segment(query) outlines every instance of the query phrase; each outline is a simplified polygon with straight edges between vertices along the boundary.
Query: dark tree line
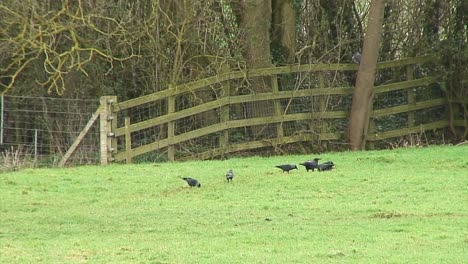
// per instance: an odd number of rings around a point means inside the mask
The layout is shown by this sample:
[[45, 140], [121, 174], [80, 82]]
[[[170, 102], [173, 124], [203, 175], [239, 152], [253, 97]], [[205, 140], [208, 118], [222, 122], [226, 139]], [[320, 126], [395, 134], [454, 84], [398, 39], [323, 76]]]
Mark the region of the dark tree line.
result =
[[[369, 1], [347, 0], [215, 0], [198, 1], [118, 0], [109, 1], [101, 0], [79, 1], [61, 0], [30, 0], [26, 6], [19, 1], [5, 0], [0, 3], [0, 83], [3, 95], [60, 96], [67, 98], [97, 98], [103, 95], [117, 95], [120, 101], [126, 100], [168, 88], [172, 84], [183, 83], [215, 75], [228, 70], [239, 70], [295, 63], [350, 63], [353, 52], [362, 51], [365, 31], [369, 26]], [[467, 98], [466, 80], [468, 75], [467, 28], [467, 0], [448, 0], [410, 1], [385, 1], [383, 13], [382, 34], [377, 53], [379, 61], [436, 53], [440, 55], [440, 63], [433, 69], [443, 82], [443, 86], [449, 97]], [[254, 80], [250, 91], [238, 89], [232, 93], [271, 91], [270, 82], [259, 78]], [[344, 76], [342, 81], [354, 86], [355, 76]], [[257, 108], [249, 110], [251, 116], [261, 115]], [[197, 99], [203, 101], [203, 94]]]

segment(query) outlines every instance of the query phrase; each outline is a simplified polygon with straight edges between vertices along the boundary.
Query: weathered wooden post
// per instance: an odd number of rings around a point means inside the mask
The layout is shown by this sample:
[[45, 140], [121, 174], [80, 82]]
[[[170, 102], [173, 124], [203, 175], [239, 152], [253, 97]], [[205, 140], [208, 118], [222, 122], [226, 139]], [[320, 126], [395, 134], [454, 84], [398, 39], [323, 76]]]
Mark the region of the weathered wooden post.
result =
[[[175, 135], [175, 122], [170, 120], [167, 124], [167, 128], [168, 148], [167, 153], [169, 162], [170, 161], [174, 161], [175, 159], [175, 150], [174, 146], [172, 142]], [[168, 116], [173, 113], [175, 112], [175, 96], [170, 95], [167, 99], [167, 114]], [[169, 85], [169, 89], [172, 90], [173, 88], [173, 84]]]
[[[415, 94], [414, 89], [415, 88], [411, 87], [407, 89], [407, 103], [411, 108], [411, 106], [416, 104]], [[415, 124], [415, 115], [414, 111], [410, 111], [406, 114], [408, 114], [408, 129], [411, 129]], [[407, 81], [410, 81], [414, 79], [413, 72], [413, 66], [415, 66], [411, 64], [406, 66], [406, 73]], [[412, 137], [410, 137], [411, 142], [413, 141]]]
[[[408, 105], [414, 105], [416, 102], [415, 97], [414, 88], [410, 87], [407, 91], [408, 101]], [[407, 81], [410, 81], [414, 79], [413, 72], [413, 65], [411, 64], [409, 65], [407, 65], [406, 69]], [[410, 128], [414, 126], [415, 122], [414, 111], [409, 111], [408, 114], [408, 128]]]
[[[284, 113], [279, 99], [278, 99], [274, 101], [275, 116], [279, 117], [284, 115]], [[276, 131], [278, 142], [281, 142], [281, 140], [284, 136], [284, 132], [282, 124], [284, 122], [280, 121], [282, 122], [276, 123]], [[272, 75], [271, 78], [271, 85], [273, 93], [275, 93], [279, 92], [278, 80], [277, 75]]]
[[[230, 130], [226, 129], [221, 132], [221, 133], [219, 137], [219, 146], [221, 150], [221, 155], [224, 156], [224, 153], [229, 143], [229, 131]], [[228, 122], [230, 118], [230, 111], [229, 113], [230, 105], [228, 104], [223, 106], [220, 109], [220, 124], [224, 124]], [[221, 96], [224, 98], [229, 98], [230, 96], [230, 81], [229, 79], [226, 81], [222, 82], [222, 92]], [[229, 67], [224, 67], [224, 71], [229, 74]]]
[[113, 143], [115, 140], [114, 134], [112, 130], [112, 123], [114, 119], [113, 111], [113, 103], [117, 102], [117, 96], [102, 96], [100, 99], [101, 110], [100, 115], [100, 161], [101, 165], [106, 165], [113, 161], [112, 153], [116, 150], [111, 147], [116, 143]]
[[374, 139], [376, 134], [376, 128], [374, 114], [374, 96], [372, 96], [372, 100], [370, 100], [369, 104], [369, 108], [368, 112], [369, 114], [368, 123], [367, 134], [364, 142], [362, 143], [364, 144], [368, 143], [367, 149], [374, 150], [375, 148], [375, 140], [369, 140], [368, 135], [372, 135], [370, 138]]
[[[316, 122], [320, 124], [319, 139], [320, 148], [322, 148], [322, 144], [321, 139], [323, 134], [327, 133], [328, 128], [328, 124], [323, 117], [323, 114], [325, 114], [327, 110], [327, 106], [328, 96], [323, 95], [319, 97], [319, 108], [320, 116], [318, 121]], [[322, 71], [318, 72], [319, 88], [321, 89], [325, 88], [325, 80], [324, 73], [325, 72]], [[325, 142], [324, 147], [326, 150], [327, 146]], [[312, 103], [313, 102], [313, 98], [311, 98]]]
[[0, 145], [3, 145], [3, 140], [4, 122], [4, 97], [2, 94], [0, 97]]
[[[112, 114], [111, 121], [111, 133], [115, 133], [118, 123], [118, 108], [119, 110], [117, 103], [118, 103], [118, 99], [117, 96], [113, 96], [111, 100], [112, 100], [111, 111], [111, 116]], [[110, 149], [113, 155], [117, 153], [117, 138], [114, 136], [112, 136], [111, 140], [111, 144]], [[114, 160], [113, 158], [112, 156], [112, 160]], [[128, 111], [125, 112], [128, 113]]]
[[[376, 128], [375, 123], [374, 116], [373, 99], [369, 104], [369, 118], [368, 131], [368, 135], [376, 135]], [[369, 140], [368, 138], [368, 148], [371, 150], [375, 149], [375, 141], [373, 140]], [[370, 138], [374, 138], [373, 136]]]
[[128, 164], [132, 163], [132, 155], [133, 157], [132, 149], [132, 145], [130, 127], [130, 117], [125, 117], [125, 147], [126, 159], [126, 163]]

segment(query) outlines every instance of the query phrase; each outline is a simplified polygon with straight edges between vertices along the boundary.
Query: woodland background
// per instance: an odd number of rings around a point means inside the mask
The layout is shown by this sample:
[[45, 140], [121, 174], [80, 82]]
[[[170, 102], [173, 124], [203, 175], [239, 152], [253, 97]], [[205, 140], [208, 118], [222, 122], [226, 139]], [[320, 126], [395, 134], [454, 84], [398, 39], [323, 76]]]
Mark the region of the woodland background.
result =
[[[352, 63], [352, 55], [358, 51], [362, 53], [364, 38], [369, 21], [371, 3], [380, 3], [383, 9], [382, 36], [378, 44], [378, 62], [431, 54], [439, 57], [436, 64], [416, 69], [418, 76], [436, 76], [438, 81], [431, 89], [442, 93], [450, 100], [466, 100], [468, 93], [466, 86], [468, 71], [467, 0], [364, 1], [356, 0], [207, 0], [201, 1], [115, 0], [111, 1], [95, 0], [36, 0], [19, 1], [5, 0], [0, 4], [0, 84], [2, 95], [13, 96], [11, 105], [38, 105], [38, 111], [50, 112], [53, 107], [76, 112], [86, 112], [78, 107], [87, 107], [90, 114], [97, 107], [99, 96], [115, 95], [120, 102], [167, 89], [172, 86], [198, 80], [231, 71], [247, 71], [251, 69], [297, 64]], [[231, 95], [252, 94], [271, 91], [270, 82], [259, 77], [231, 89]], [[180, 109], [212, 100], [213, 94], [205, 92], [191, 95], [178, 101], [175, 108]], [[327, 82], [331, 85], [354, 87], [356, 80], [356, 74], [332, 75]], [[400, 78], [397, 73], [378, 72], [375, 79], [376, 85]], [[257, 105], [243, 109], [247, 117], [263, 116], [267, 106]], [[71, 99], [74, 105], [54, 103], [45, 105], [44, 98]], [[79, 131], [91, 114], [70, 125], [70, 130]], [[402, 98], [382, 99], [378, 104], [390, 106]], [[20, 129], [16, 129], [16, 142], [33, 140], [25, 139]], [[63, 140], [64, 136], [54, 136], [49, 128], [49, 142]], [[51, 144], [50, 152], [56, 152], [55, 146], [63, 145], [62, 153], [69, 144]], [[31, 130], [29, 137], [33, 137], [32, 126], [25, 122], [22, 127]], [[57, 110], [53, 118], [68, 119]], [[468, 116], [467, 103], [463, 107], [462, 116]], [[391, 125], [397, 121], [385, 120], [384, 124]], [[206, 123], [203, 119], [190, 122]], [[351, 102], [346, 102], [345, 108], [349, 107]]]
[[[200, 1], [116, 0], [112, 1], [94, 0], [86, 1], [59, 0], [23, 1], [5, 0], [0, 4], [0, 84], [5, 95], [58, 96], [66, 98], [97, 98], [103, 95], [116, 95], [123, 101], [167, 88], [171, 84], [182, 83], [215, 75], [228, 67], [233, 70], [299, 63], [349, 63], [354, 52], [361, 50], [369, 8], [369, 1], [347, 0], [258, 0], [252, 1], [206, 0]], [[397, 0], [385, 2], [383, 33], [378, 61], [389, 60], [438, 52], [441, 58], [438, 70], [445, 89], [454, 95], [466, 96], [467, 57], [467, 18], [468, 2], [463, 0], [420, 0], [410, 1]]]

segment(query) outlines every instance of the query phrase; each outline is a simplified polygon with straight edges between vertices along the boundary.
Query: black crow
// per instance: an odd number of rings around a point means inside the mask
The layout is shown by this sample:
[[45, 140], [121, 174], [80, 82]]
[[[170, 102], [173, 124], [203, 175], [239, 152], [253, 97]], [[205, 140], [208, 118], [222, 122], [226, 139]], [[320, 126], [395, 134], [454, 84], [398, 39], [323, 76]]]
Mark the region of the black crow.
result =
[[289, 174], [289, 171], [294, 169], [298, 169], [296, 165], [292, 164], [286, 164], [282, 165], [278, 165], [275, 167], [282, 169], [283, 172], [287, 171]]
[[231, 180], [231, 183], [234, 177], [234, 174], [232, 169], [230, 169], [226, 174], [226, 177], [228, 184]]
[[332, 170], [334, 166], [334, 163], [332, 161], [328, 161], [323, 163], [322, 163], [318, 165], [318, 170], [321, 171]]
[[360, 64], [361, 59], [361, 55], [360, 52], [355, 52], [352, 57], [352, 61], [357, 64]]
[[186, 181], [190, 187], [201, 187], [201, 185], [198, 181], [198, 180], [191, 178], [187, 177], [183, 177], [185, 178], [181, 178]]
[[313, 160], [307, 161], [303, 163], [300, 163], [300, 165], [302, 165], [306, 168], [307, 172], [310, 170], [315, 171], [313, 170], [318, 169], [318, 160], [320, 160], [320, 158], [314, 158]]

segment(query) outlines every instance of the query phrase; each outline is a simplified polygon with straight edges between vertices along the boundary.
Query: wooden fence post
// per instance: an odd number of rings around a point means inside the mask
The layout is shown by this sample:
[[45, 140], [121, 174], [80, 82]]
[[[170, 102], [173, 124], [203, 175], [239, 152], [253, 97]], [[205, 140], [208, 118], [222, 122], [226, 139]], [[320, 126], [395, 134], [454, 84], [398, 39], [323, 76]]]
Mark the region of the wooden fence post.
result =
[[376, 128], [375, 124], [374, 115], [373, 100], [371, 101], [369, 105], [369, 117], [368, 132], [366, 138], [366, 139], [368, 142], [368, 147], [370, 150], [374, 150], [375, 148], [375, 143], [373, 140], [369, 140], [368, 137], [368, 135], [375, 135], [376, 133]]
[[[110, 112], [112, 116], [111, 119], [112, 119], [111, 126], [111, 133], [115, 134], [116, 128], [117, 130], [118, 120], [118, 107], [116, 107], [118, 100], [117, 96], [112, 96], [111, 101], [112, 99], [111, 111], [112, 112]], [[114, 159], [114, 154], [118, 153], [117, 152], [117, 138], [114, 136], [111, 137], [111, 142], [110, 149], [113, 155], [112, 158], [113, 161]]]
[[364, 149], [366, 144], [368, 143], [368, 149], [373, 150], [375, 149], [375, 142], [371, 140], [367, 139], [369, 138], [369, 135], [375, 135], [376, 133], [376, 129], [374, 117], [374, 96], [370, 97], [372, 98], [370, 102], [369, 101], [368, 114], [368, 121], [367, 132], [365, 135], [365, 137], [362, 143], [363, 145], [362, 149]]
[[130, 117], [125, 117], [125, 147], [126, 159], [126, 163], [128, 164], [132, 163], [132, 155], [133, 157], [132, 149], [132, 145], [130, 127]]
[[[328, 122], [326, 122], [324, 118], [321, 119], [317, 121], [320, 125], [320, 133], [318, 139], [319, 139], [320, 149], [322, 148], [321, 141], [321, 135], [325, 133], [327, 133], [328, 126]], [[322, 114], [326, 112], [327, 110], [327, 96], [323, 95], [319, 97], [319, 112]], [[322, 71], [318, 72], [319, 85], [320, 90], [321, 89], [325, 88], [325, 80], [324, 73], [325, 72]], [[324, 147], [326, 150], [327, 146], [326, 142]], [[311, 98], [312, 103], [313, 102], [313, 98]]]
[[106, 165], [113, 161], [112, 155], [115, 150], [116, 149], [112, 149], [113, 141], [115, 140], [113, 131], [112, 130], [112, 122], [114, 118], [112, 108], [113, 103], [117, 100], [116, 96], [102, 96], [100, 99], [100, 105], [101, 110], [100, 115], [100, 161], [101, 165]]
[[[275, 116], [279, 116], [277, 117], [283, 116], [284, 112], [282, 108], [280, 100], [275, 100], [274, 103]], [[276, 134], [277, 139], [280, 139], [284, 137], [284, 133], [283, 126], [282, 127], [283, 122], [282, 121], [278, 123], [276, 123]], [[273, 93], [275, 93], [279, 92], [278, 81], [277, 75], [272, 75], [271, 78], [271, 84]]]
[[[226, 129], [221, 132], [219, 139], [219, 146], [221, 150], [221, 154], [223, 157], [225, 149], [228, 145], [229, 141], [229, 131], [230, 130]], [[220, 123], [225, 123], [229, 121], [230, 117], [230, 111], [229, 113], [230, 105], [228, 104], [226, 105], [221, 107], [220, 110]], [[222, 83], [222, 97], [227, 98], [231, 97], [230, 96], [230, 82], [229, 80]], [[229, 72], [229, 67], [225, 67], [225, 72]]]
[[[169, 121], [167, 124], [167, 133], [168, 141], [169, 143], [167, 152], [168, 160], [170, 161], [174, 161], [175, 159], [175, 151], [173, 143], [172, 145], [173, 138], [175, 135], [175, 121]], [[170, 96], [166, 99], [168, 100], [167, 105], [167, 115], [169, 115], [175, 112], [175, 96]], [[169, 89], [173, 89], [173, 84], [169, 85]]]
[[[408, 105], [414, 105], [416, 102], [415, 97], [414, 88], [410, 87], [407, 91], [408, 101]], [[410, 128], [414, 126], [415, 122], [414, 111], [409, 111], [408, 114], [408, 128]], [[414, 79], [413, 72], [413, 65], [411, 64], [412, 65], [407, 65], [406, 70], [407, 80], [409, 81]]]

